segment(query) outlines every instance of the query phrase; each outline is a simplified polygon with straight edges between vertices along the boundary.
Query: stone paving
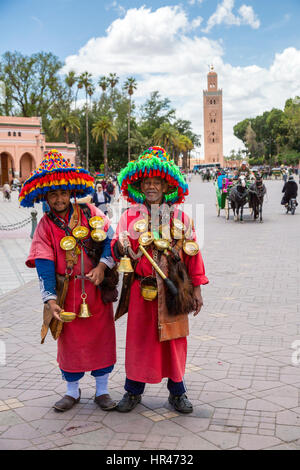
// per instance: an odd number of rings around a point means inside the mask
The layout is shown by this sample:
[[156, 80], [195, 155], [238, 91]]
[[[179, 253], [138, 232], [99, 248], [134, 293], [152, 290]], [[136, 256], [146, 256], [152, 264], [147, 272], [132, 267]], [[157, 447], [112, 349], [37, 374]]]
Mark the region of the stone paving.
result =
[[[216, 216], [214, 186], [210, 183], [201, 183], [198, 177], [193, 177], [189, 201], [205, 203], [205, 241], [202, 250], [210, 285], [203, 287], [204, 307], [198, 317], [191, 317], [185, 380], [189, 397], [194, 405], [194, 412], [186, 416], [176, 412], [169, 406], [165, 379], [161, 384], [147, 385], [141, 404], [129, 414], [124, 415], [117, 412], [103, 412], [93, 403], [94, 380], [88, 373], [81, 382], [82, 401], [69, 412], [61, 414], [54, 411], [51, 405], [66, 392], [56, 361], [56, 344], [49, 335], [44, 345], [39, 344], [41, 320], [41, 300], [34, 270], [27, 270], [32, 278], [27, 277], [23, 265], [30, 243], [24, 229], [19, 237], [7, 239], [0, 233], [1, 250], [0, 279], [7, 282], [6, 293], [0, 297], [0, 449], [54, 449], [157, 450], [280, 449], [293, 450], [300, 449], [300, 365], [294, 341], [299, 340], [300, 329], [299, 270], [300, 252], [299, 247], [300, 209], [295, 216], [285, 215], [280, 205], [282, 183], [278, 181], [267, 181], [268, 197], [264, 207], [264, 224], [251, 221], [247, 209], [244, 224], [224, 220], [226, 215]], [[122, 317], [116, 324], [118, 361], [110, 380], [110, 394], [117, 400], [123, 396], [126, 318]], [[24, 218], [13, 202], [10, 210], [0, 202], [1, 216], [13, 221]], [[10, 279], [11, 273], [19, 272], [17, 290]], [[293, 366], [292, 354], [297, 361]]]

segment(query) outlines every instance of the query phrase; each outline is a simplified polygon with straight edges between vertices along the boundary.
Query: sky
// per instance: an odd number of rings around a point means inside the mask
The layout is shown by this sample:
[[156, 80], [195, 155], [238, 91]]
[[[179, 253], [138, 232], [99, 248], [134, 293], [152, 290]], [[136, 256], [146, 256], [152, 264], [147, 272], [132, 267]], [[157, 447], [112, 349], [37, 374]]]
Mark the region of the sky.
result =
[[[158, 90], [163, 97], [168, 97], [177, 112], [177, 118], [190, 120], [194, 132], [203, 136], [203, 90], [207, 88], [207, 74], [212, 63], [218, 75], [218, 83], [223, 92], [223, 114], [224, 154], [228, 156], [232, 149], [244, 148], [242, 144], [233, 134], [233, 126], [243, 119], [256, 116], [275, 107], [283, 110], [286, 99], [300, 95], [300, 37], [299, 32], [300, 0], [183, 0], [179, 3], [175, 0], [84, 0], [0, 0], [0, 55], [7, 51], [17, 51], [28, 55], [41, 51], [52, 51], [63, 63], [62, 74], [74, 69], [78, 73], [86, 71], [92, 73], [96, 85], [100, 76], [116, 72], [122, 83], [129, 76], [135, 77], [139, 85], [134, 95], [137, 107], [147, 99], [152, 91]], [[199, 155], [203, 157], [203, 146]]]

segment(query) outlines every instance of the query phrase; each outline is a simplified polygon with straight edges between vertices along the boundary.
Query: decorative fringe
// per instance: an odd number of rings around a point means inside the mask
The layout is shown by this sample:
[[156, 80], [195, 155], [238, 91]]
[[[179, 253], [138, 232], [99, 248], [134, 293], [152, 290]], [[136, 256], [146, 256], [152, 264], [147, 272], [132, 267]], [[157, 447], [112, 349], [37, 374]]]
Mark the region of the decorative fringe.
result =
[[137, 185], [142, 179], [147, 177], [151, 178], [156, 177], [162, 177], [169, 185], [171, 192], [165, 195], [166, 202], [173, 204], [176, 203], [182, 203], [188, 194], [188, 186], [178, 167], [163, 148], [159, 147], [151, 147], [138, 158], [138, 160], [129, 162], [126, 167], [122, 170], [118, 176], [118, 181], [122, 192], [129, 202], [142, 203], [144, 202], [145, 198], [144, 194], [138, 189]]
[[46, 156], [40, 165], [23, 184], [19, 197], [20, 205], [24, 207], [32, 207], [35, 202], [45, 201], [45, 196], [48, 191], [57, 189], [68, 190], [77, 193], [77, 197], [84, 197], [93, 193], [94, 178], [84, 169], [79, 167], [77, 168], [72, 164], [63, 158], [62, 154], [52, 149]]

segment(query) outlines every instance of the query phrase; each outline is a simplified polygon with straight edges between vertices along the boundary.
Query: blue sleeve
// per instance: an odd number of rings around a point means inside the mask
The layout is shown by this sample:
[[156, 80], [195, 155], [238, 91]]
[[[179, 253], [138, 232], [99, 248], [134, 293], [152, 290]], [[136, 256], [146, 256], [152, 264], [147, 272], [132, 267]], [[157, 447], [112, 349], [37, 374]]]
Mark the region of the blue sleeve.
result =
[[111, 241], [114, 235], [114, 232], [111, 225], [107, 231], [107, 236], [105, 240], [103, 242], [103, 250], [101, 254], [101, 258], [106, 258], [111, 257]]
[[56, 285], [55, 266], [54, 262], [50, 260], [42, 259], [36, 259], [35, 262], [36, 267], [40, 283], [40, 289], [43, 301], [43, 302], [47, 302], [47, 300], [53, 299], [57, 299], [56, 292]]

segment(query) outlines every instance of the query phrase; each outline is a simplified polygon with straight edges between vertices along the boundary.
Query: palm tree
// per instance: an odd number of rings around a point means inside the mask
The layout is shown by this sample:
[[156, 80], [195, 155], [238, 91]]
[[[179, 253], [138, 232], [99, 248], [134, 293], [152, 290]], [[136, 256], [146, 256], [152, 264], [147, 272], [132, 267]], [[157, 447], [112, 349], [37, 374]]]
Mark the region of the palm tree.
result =
[[124, 89], [128, 92], [129, 98], [128, 122], [128, 162], [129, 162], [131, 158], [130, 154], [131, 154], [131, 145], [130, 138], [131, 140], [130, 131], [131, 109], [132, 103], [132, 96], [134, 92], [137, 88], [137, 84], [136, 80], [132, 77], [129, 77], [126, 81], [124, 85]]
[[132, 156], [133, 158], [137, 158], [143, 151], [151, 146], [152, 138], [143, 135], [138, 129], [134, 129], [132, 132], [130, 139], [131, 148], [133, 148], [134, 152]]
[[194, 145], [190, 138], [185, 135], [180, 135], [179, 138], [180, 145], [180, 149], [183, 155], [182, 160], [182, 166], [185, 170], [187, 167], [188, 155], [190, 155], [190, 151], [194, 148]]
[[[69, 89], [69, 97], [70, 103], [72, 100], [72, 89], [75, 84], [77, 81], [78, 77], [77, 77], [75, 72], [71, 70], [67, 75], [65, 78], [65, 82], [67, 86]], [[75, 108], [76, 108], [76, 104], [77, 94], [76, 92], [75, 104]], [[78, 88], [77, 89], [78, 91]]]
[[89, 72], [84, 72], [79, 76], [78, 83], [78, 87], [79, 89], [83, 88], [85, 89], [86, 97], [86, 168], [88, 171], [89, 167], [89, 139], [88, 118], [88, 96], [91, 92], [93, 88], [92, 80], [92, 76]]
[[108, 174], [108, 170], [107, 147], [107, 142], [110, 142], [114, 138], [116, 141], [118, 136], [117, 130], [109, 116], [102, 116], [99, 120], [94, 123], [92, 130], [92, 135], [97, 144], [100, 136], [103, 140], [103, 144], [104, 164], [104, 172], [106, 176]]
[[113, 90], [115, 86], [116, 86], [119, 81], [119, 77], [117, 77], [116, 73], [110, 73], [108, 77], [108, 81], [110, 85], [111, 89], [110, 102], [110, 106], [112, 110], [113, 100]]
[[106, 90], [108, 87], [110, 83], [108, 78], [104, 76], [103, 76], [99, 79], [98, 84], [101, 88], [104, 95], [106, 91]]
[[78, 117], [75, 113], [71, 113], [67, 110], [61, 110], [58, 116], [51, 121], [50, 125], [50, 129], [57, 138], [60, 134], [63, 129], [63, 131], [65, 136], [65, 140], [68, 145], [69, 143], [69, 134], [80, 130], [80, 121]]
[[178, 138], [178, 132], [170, 123], [166, 122], [162, 124], [161, 125], [161, 126], [154, 131], [153, 136], [155, 144], [159, 145], [163, 145], [163, 146], [169, 153], [170, 146], [174, 144], [176, 142], [176, 138]]

